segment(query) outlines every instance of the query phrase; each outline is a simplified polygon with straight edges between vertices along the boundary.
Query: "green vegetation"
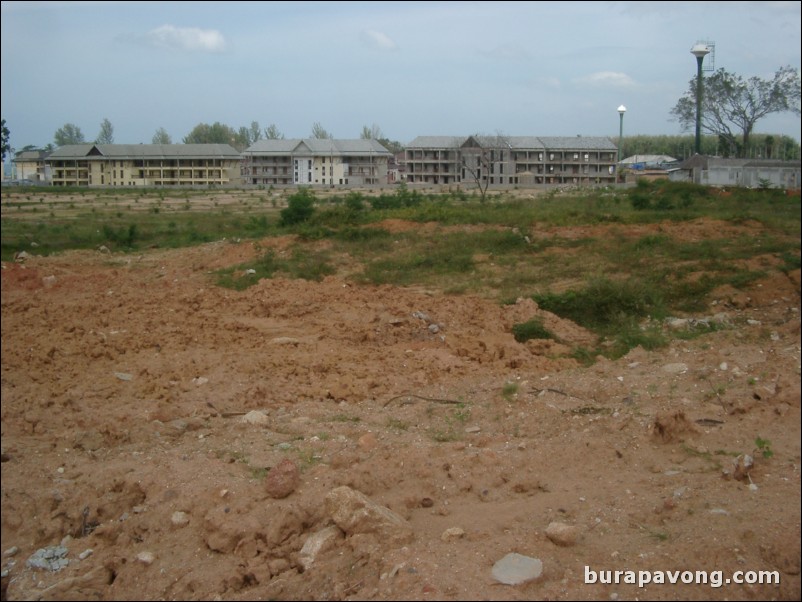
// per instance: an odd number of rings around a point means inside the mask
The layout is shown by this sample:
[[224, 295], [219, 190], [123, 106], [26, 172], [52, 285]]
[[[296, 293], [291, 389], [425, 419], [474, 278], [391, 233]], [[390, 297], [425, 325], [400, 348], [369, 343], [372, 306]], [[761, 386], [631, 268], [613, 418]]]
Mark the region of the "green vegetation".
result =
[[774, 453], [771, 448], [771, 444], [770, 440], [761, 438], [759, 435], [755, 440], [756, 449], [761, 454], [764, 459], [768, 459], [773, 457]]
[[528, 321], [523, 323], [515, 324], [511, 330], [516, 341], [520, 342], [524, 342], [531, 339], [552, 339], [556, 340], [557, 337], [546, 328], [543, 323], [543, 319], [539, 317], [535, 317]]
[[[112, 254], [135, 252], [154, 247], [171, 248], [223, 240], [236, 242], [288, 235], [294, 237], [281, 252], [267, 251], [252, 261], [215, 272], [211, 277], [220, 285], [242, 290], [264, 279], [278, 276], [316, 280], [335, 273], [358, 283], [422, 287], [450, 294], [475, 294], [506, 304], [521, 297], [534, 299], [541, 308], [582, 325], [600, 337], [594, 348], [573, 348], [572, 356], [587, 364], [600, 354], [616, 358], [638, 344], [649, 350], [666, 344], [670, 337], [699, 337], [724, 325], [701, 326], [687, 331], [666, 332], [661, 323], [665, 317], [709, 313], [710, 294], [721, 286], [743, 289], [773, 272], [789, 272], [800, 268], [800, 199], [772, 189], [713, 190], [691, 184], [643, 181], [629, 189], [588, 189], [568, 193], [555, 190], [522, 198], [490, 191], [486, 202], [462, 191], [438, 194], [398, 187], [389, 192], [270, 190], [271, 203], [254, 191], [177, 191], [130, 189], [16, 189], [2, 194], [2, 259], [9, 262], [20, 250], [45, 255], [72, 249], [108, 248]], [[511, 334], [520, 342], [533, 338], [556, 339], [540, 321], [533, 320], [513, 326]]]

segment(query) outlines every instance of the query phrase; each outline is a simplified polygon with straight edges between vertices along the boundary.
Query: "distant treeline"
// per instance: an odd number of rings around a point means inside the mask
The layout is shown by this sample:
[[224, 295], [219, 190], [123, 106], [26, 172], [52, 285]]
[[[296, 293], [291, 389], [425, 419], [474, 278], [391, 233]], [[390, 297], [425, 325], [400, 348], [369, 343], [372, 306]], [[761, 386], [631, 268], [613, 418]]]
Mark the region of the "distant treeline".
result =
[[[634, 155], [667, 155], [680, 160], [686, 159], [694, 154], [695, 139], [694, 135], [662, 135], [658, 136], [648, 135], [639, 135], [635, 136], [624, 136], [621, 154], [622, 159]], [[800, 143], [790, 137], [783, 135], [759, 134], [751, 134], [748, 150], [738, 155], [750, 158], [758, 158], [787, 160], [800, 159]], [[727, 157], [736, 155], [730, 153], [730, 146], [722, 141], [716, 136], [709, 135], [701, 137], [701, 154]], [[612, 137], [613, 142], [618, 143], [617, 137]]]

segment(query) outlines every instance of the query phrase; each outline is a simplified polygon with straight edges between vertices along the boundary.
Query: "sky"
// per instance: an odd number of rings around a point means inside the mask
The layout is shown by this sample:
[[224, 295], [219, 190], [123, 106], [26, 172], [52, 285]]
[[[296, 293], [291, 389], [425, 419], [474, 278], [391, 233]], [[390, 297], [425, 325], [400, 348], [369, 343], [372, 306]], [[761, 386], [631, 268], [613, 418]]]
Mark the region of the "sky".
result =
[[[113, 124], [115, 144], [149, 143], [160, 127], [178, 144], [197, 124], [219, 122], [236, 129], [257, 121], [263, 129], [273, 123], [288, 138], [309, 138], [316, 122], [336, 138], [359, 139], [363, 126], [377, 125], [385, 137], [406, 144], [419, 135], [617, 136], [622, 125], [617, 108], [624, 104], [623, 133], [627, 135], [676, 135], [685, 133], [669, 113], [696, 75], [696, 60], [689, 50], [699, 40], [715, 42], [715, 55], [703, 63], [743, 76], [770, 79], [782, 65], [800, 69], [800, 1], [738, 2], [675, 1], [647, 2], [206, 2], [2, 1], [1, 108], [13, 148], [52, 144], [56, 130], [69, 122], [78, 126], [88, 142], [97, 138], [104, 118]], [[757, 122], [756, 132], [800, 138], [800, 118], [790, 113], [770, 115]]]

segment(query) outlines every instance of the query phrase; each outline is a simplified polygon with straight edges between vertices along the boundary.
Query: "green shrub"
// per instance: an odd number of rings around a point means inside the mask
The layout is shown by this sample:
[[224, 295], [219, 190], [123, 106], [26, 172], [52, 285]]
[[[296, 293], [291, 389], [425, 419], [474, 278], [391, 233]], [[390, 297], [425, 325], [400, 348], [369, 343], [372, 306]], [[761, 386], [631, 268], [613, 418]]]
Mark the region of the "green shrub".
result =
[[535, 317], [526, 322], [515, 324], [512, 328], [512, 332], [516, 341], [523, 343], [524, 342], [531, 339], [550, 339], [557, 340], [556, 336], [544, 326], [542, 317]]
[[288, 197], [288, 206], [280, 211], [280, 226], [290, 226], [302, 223], [307, 221], [311, 218], [315, 211], [315, 195], [308, 189], [303, 188]]

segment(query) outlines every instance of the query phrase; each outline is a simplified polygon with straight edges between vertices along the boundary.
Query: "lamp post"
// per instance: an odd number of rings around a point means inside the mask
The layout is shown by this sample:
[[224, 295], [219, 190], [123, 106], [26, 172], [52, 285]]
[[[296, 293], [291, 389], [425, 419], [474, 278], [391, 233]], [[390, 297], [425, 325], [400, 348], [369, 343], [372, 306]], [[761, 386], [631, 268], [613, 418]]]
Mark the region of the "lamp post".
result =
[[618, 143], [618, 148], [617, 163], [620, 163], [621, 159], [622, 140], [623, 132], [623, 122], [624, 114], [627, 110], [624, 105], [620, 105], [617, 110], [618, 110], [620, 117], [620, 127]]
[[701, 154], [701, 110], [703, 90], [702, 64], [705, 56], [710, 53], [710, 49], [708, 45], [698, 43], [691, 48], [690, 52], [696, 57], [697, 63], [697, 78], [696, 101], [695, 147], [695, 154]]

